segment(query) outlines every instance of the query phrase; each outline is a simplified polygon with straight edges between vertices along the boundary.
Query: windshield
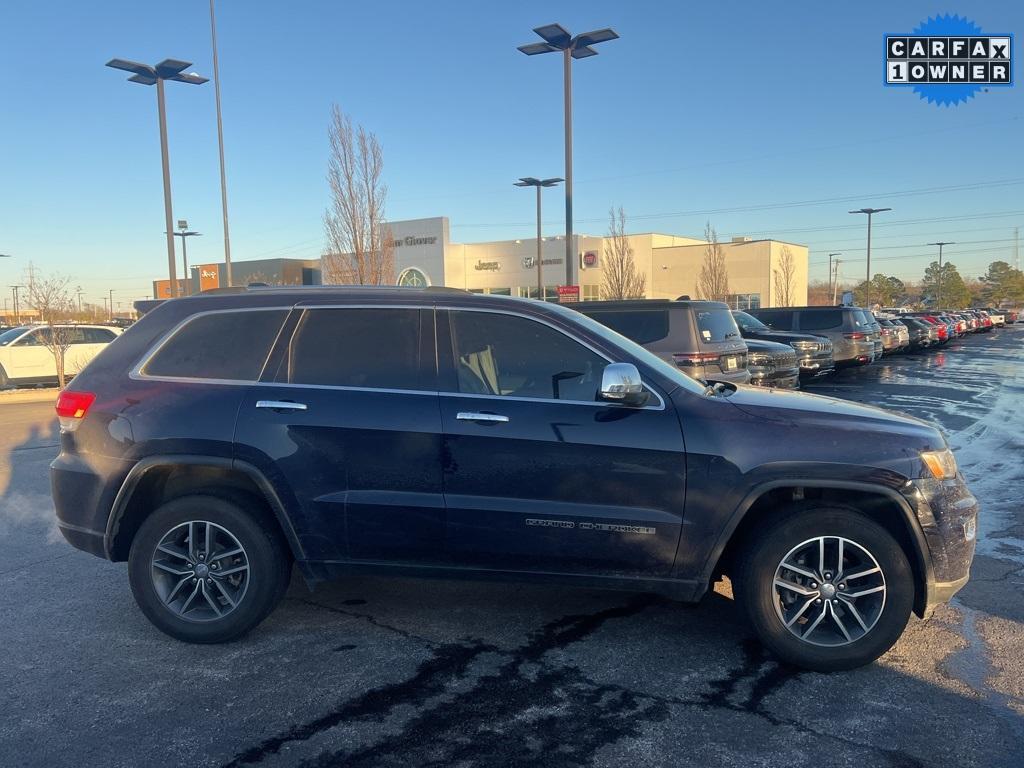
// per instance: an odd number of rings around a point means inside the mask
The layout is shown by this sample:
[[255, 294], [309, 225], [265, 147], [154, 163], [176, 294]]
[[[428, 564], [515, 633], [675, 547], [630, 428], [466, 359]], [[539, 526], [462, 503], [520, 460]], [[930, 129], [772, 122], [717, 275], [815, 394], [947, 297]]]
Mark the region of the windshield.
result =
[[15, 327], [17, 328], [10, 329], [0, 334], [0, 347], [5, 346], [9, 344], [18, 338], [28, 330], [28, 327]]
[[703, 394], [706, 388], [694, 379], [686, 375], [673, 366], [634, 342], [580, 312], [556, 305], [548, 307], [562, 314], [572, 322], [581, 325], [595, 335], [625, 349], [640, 362], [656, 371], [679, 386], [697, 394]]
[[742, 311], [737, 311], [733, 313], [737, 324], [743, 331], [770, 331], [771, 329], [758, 319]]

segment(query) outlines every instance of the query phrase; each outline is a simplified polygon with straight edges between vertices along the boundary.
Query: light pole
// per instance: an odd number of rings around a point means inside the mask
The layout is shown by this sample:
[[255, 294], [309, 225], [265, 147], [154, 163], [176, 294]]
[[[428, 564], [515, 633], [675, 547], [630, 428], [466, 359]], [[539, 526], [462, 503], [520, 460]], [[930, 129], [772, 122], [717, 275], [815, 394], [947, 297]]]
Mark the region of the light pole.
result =
[[832, 292], [832, 276], [833, 278], [832, 263], [833, 257], [843, 255], [840, 253], [828, 253], [829, 259], [829, 291]]
[[107, 302], [108, 306], [108, 321], [113, 321], [113, 302], [112, 295], [115, 289], [108, 289], [108, 295], [109, 297]]
[[232, 286], [232, 272], [228, 218], [228, 211], [222, 118], [220, 88], [218, 54], [214, 5], [214, 0], [210, 0], [210, 11], [213, 64], [213, 71], [218, 139], [223, 223], [225, 262], [225, 275], [228, 287]]
[[13, 300], [13, 308], [15, 319], [15, 325], [20, 325], [19, 289], [26, 287], [23, 285], [11, 285]]
[[941, 242], [929, 243], [928, 245], [938, 246], [939, 252], [938, 265], [939, 267], [937, 279], [937, 288], [936, 309], [941, 309], [942, 291], [942, 284], [943, 278], [942, 273], [943, 251], [943, 245], [956, 244], [952, 241], [939, 241]]
[[515, 186], [524, 187], [536, 187], [537, 229], [536, 256], [538, 299], [545, 300], [542, 274], [542, 220], [541, 191], [543, 187], [551, 187], [564, 180], [560, 178], [539, 179], [532, 177], [521, 177], [520, 181], [514, 183]]
[[893, 210], [890, 208], [863, 208], [858, 210], [848, 211], [852, 214], [866, 214], [868, 223], [867, 232], [867, 251], [866, 256], [867, 260], [866, 297], [865, 305], [870, 311], [871, 305], [871, 268], [870, 264], [871, 248], [871, 234], [872, 218], [873, 214]]
[[183, 276], [186, 296], [191, 294], [191, 277], [188, 264], [187, 253], [186, 238], [193, 236], [201, 236], [201, 233], [189, 230], [187, 220], [178, 220], [177, 224], [179, 229], [174, 235], [182, 238], [183, 260]]
[[563, 55], [565, 157], [565, 198], [566, 220], [565, 254], [566, 284], [573, 284], [572, 272], [575, 253], [573, 238], [572, 183], [572, 108], [571, 85], [571, 59], [579, 59], [597, 55], [597, 51], [590, 46], [619, 38], [615, 31], [609, 28], [600, 29], [574, 36], [559, 24], [549, 24], [533, 29], [545, 42], [522, 45], [518, 47], [521, 52], [530, 56], [544, 53], [561, 51]]
[[128, 80], [140, 84], [157, 86], [157, 96], [163, 179], [166, 235], [171, 298], [178, 296], [172, 220], [171, 190], [164, 91], [164, 80], [170, 80], [199, 85], [209, 80], [194, 73], [182, 74], [192, 63], [171, 59], [167, 59], [153, 66], [127, 60], [115, 58], [107, 62], [106, 66], [134, 73]]
[[836, 258], [834, 263], [835, 265], [835, 278], [833, 284], [833, 305], [837, 305], [838, 280], [840, 265], [842, 260], [837, 258]]

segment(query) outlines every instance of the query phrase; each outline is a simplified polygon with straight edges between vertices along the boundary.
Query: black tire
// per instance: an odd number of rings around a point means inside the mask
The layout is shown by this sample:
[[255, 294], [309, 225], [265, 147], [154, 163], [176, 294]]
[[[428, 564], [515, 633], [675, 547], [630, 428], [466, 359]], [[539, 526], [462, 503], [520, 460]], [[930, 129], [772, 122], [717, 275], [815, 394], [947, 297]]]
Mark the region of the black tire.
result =
[[[747, 540], [740, 557], [734, 594], [764, 646], [785, 662], [814, 671], [825, 672], [852, 669], [873, 662], [897, 642], [908, 622], [915, 595], [915, 582], [907, 556], [895, 538], [886, 529], [855, 510], [836, 506], [797, 505], [770, 521]], [[779, 571], [784, 560], [822, 572], [808, 557], [808, 552], [818, 552], [820, 540], [824, 539], [826, 571], [831, 578], [818, 582], [790, 570]], [[846, 574], [854, 576], [849, 585], [828, 570], [830, 561], [835, 563], [839, 556], [839, 539], [842, 539]], [[795, 582], [805, 591], [818, 594], [808, 597], [784, 586], [776, 587], [777, 572], [786, 583]], [[851, 596], [866, 589], [876, 590], [880, 583], [885, 589], [858, 597]], [[819, 615], [823, 618], [817, 628], [810, 625]], [[857, 577], [877, 566], [880, 572]], [[809, 640], [796, 636], [803, 631], [813, 638]], [[785, 617], [794, 621], [793, 629], [787, 628]], [[863, 619], [867, 632], [856, 624]], [[795, 619], [801, 608], [807, 612]]]
[[8, 377], [5, 370], [4, 370], [3, 366], [0, 366], [0, 390], [6, 389], [13, 384]]
[[[192, 495], [172, 500], [158, 508], [143, 522], [132, 543], [128, 565], [130, 585], [137, 604], [154, 626], [174, 638], [190, 643], [219, 643], [238, 639], [256, 626], [273, 611], [287, 588], [291, 573], [291, 556], [274, 521], [245, 497], [222, 498], [218, 495]], [[220, 549], [213, 552], [206, 570], [210, 599], [204, 601], [207, 588], [196, 575], [199, 557], [191, 554], [192, 544], [175, 545], [166, 538], [174, 532], [179, 536], [188, 536], [189, 522], [195, 522], [199, 533], [192, 537], [198, 540], [209, 523]], [[182, 552], [197, 563], [189, 565], [181, 555], [166, 557], [156, 549], [162, 543]], [[225, 582], [226, 574], [209, 573], [215, 560], [229, 570], [242, 570], [244, 578], [236, 573]], [[169, 578], [176, 587], [179, 580], [185, 585], [176, 598], [177, 606], [169, 606], [165, 599], [175, 595], [166, 582]], [[180, 570], [171, 577], [153, 563], [158, 559]], [[239, 555], [217, 559], [216, 551], [230, 551], [238, 546], [244, 551]], [[182, 599], [192, 594], [189, 590], [197, 591], [198, 597], [181, 612]], [[203, 548], [201, 539], [195, 546], [200, 553]], [[227, 601], [232, 594], [235, 599], [233, 606]], [[228, 583], [237, 578], [239, 584]], [[219, 575], [218, 584], [212, 580]]]

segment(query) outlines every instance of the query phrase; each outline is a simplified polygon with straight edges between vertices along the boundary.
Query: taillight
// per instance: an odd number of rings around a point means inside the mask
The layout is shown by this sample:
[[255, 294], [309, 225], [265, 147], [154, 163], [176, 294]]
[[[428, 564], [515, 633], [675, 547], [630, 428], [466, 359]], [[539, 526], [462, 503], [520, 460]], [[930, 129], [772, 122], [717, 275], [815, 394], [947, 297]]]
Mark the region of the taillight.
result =
[[69, 432], [76, 430], [96, 398], [94, 393], [63, 390], [59, 395], [56, 404], [56, 410], [62, 431]]
[[844, 333], [843, 335], [845, 339], [852, 340], [863, 340], [867, 339], [867, 334], [862, 332], [852, 332], [850, 333]]
[[716, 362], [719, 358], [719, 354], [707, 353], [673, 353], [672, 358], [676, 365], [682, 367], [686, 366], [701, 365], [711, 362]]

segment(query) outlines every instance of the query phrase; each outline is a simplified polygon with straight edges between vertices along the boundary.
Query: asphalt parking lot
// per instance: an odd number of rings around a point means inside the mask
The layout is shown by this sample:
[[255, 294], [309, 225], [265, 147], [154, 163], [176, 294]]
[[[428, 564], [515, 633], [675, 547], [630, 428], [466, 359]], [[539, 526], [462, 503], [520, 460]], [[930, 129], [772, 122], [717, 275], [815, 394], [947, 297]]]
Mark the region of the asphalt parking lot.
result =
[[55, 453], [56, 429], [50, 404], [0, 399], [0, 689], [0, 765], [7, 766], [466, 766], [1019, 766], [1024, 764], [1024, 510], [1020, 505], [1024, 450], [1024, 325], [953, 342], [941, 351], [889, 359], [808, 385], [808, 391], [887, 407], [932, 420], [944, 427], [982, 509], [979, 548], [968, 587], [926, 623], [914, 618], [902, 640], [874, 666], [847, 673], [822, 675], [781, 667], [761, 650], [734, 609], [725, 584], [696, 607], [649, 596], [542, 586], [360, 578], [308, 590], [297, 577], [279, 610], [242, 642], [221, 646], [187, 646], [158, 634], [134, 607], [123, 563], [111, 564], [71, 549], [55, 531], [46, 468]]

